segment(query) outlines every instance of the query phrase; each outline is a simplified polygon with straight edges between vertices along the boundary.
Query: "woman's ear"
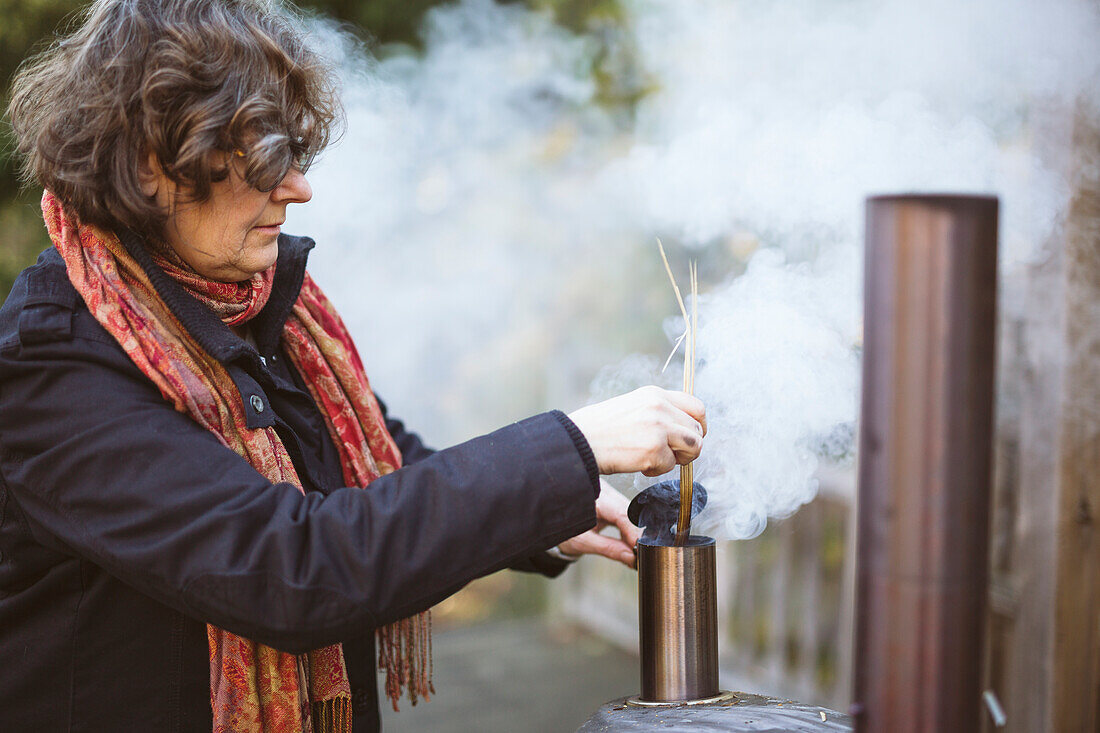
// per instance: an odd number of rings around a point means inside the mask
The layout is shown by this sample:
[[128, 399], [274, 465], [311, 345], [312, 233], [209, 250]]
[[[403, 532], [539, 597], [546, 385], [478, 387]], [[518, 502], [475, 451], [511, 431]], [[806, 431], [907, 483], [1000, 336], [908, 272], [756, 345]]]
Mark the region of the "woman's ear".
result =
[[154, 153], [149, 152], [144, 161], [139, 166], [138, 172], [139, 184], [143, 194], [150, 198], [155, 198], [165, 177]]

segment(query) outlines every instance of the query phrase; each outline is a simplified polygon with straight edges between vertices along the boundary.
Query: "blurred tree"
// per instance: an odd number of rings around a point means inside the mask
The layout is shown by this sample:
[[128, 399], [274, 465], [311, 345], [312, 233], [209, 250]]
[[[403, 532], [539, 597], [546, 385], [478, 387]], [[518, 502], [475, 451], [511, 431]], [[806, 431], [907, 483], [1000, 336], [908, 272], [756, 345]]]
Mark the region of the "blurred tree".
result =
[[[0, 242], [0, 296], [6, 297], [17, 274], [48, 244], [37, 203], [38, 192], [20, 191], [13, 158], [10, 128], [6, 119], [0, 133], [0, 228], [3, 238]], [[78, 5], [70, 0], [0, 0], [0, 16], [4, 19], [0, 26], [0, 74], [4, 80], [4, 89], [0, 101], [6, 110], [11, 80], [16, 68], [37, 46], [41, 45]]]
[[[0, 133], [0, 225], [3, 235], [0, 245], [0, 298], [6, 298], [15, 278], [49, 242], [42, 223], [38, 205], [39, 191], [31, 189], [21, 190], [17, 177], [17, 166], [12, 156], [12, 140], [10, 126], [5, 117]], [[6, 111], [12, 79], [20, 63], [64, 29], [87, 3], [76, 0], [0, 0], [0, 76], [4, 83], [0, 101]], [[415, 47], [419, 45], [418, 29], [425, 13], [435, 6], [446, 4], [444, 0], [303, 0], [298, 6], [330, 15], [360, 29], [363, 36], [377, 52], [384, 54], [387, 44], [399, 44]], [[607, 40], [622, 23], [621, 0], [525, 0], [528, 6], [551, 12], [562, 25], [576, 32], [592, 33], [597, 39]], [[597, 74], [602, 102], [630, 106], [644, 90], [644, 85], [618, 82], [624, 63], [622, 57], [610, 58], [607, 50], [612, 44], [602, 42]], [[497, 0], [501, 2], [520, 2], [524, 0]]]
[[340, 0], [307, 0], [296, 4], [304, 8], [313, 8], [365, 30], [369, 39], [383, 44], [400, 43], [416, 46], [419, 42], [417, 31], [424, 14], [434, 6], [445, 4], [442, 0]]

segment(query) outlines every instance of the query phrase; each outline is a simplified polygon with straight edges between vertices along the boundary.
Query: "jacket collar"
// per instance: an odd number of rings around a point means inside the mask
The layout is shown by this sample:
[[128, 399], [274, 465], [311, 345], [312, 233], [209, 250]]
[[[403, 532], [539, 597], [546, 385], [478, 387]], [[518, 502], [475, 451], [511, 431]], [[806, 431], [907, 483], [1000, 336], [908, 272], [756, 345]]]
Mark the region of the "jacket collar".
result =
[[282, 330], [302, 287], [309, 252], [316, 244], [311, 238], [279, 234], [279, 251], [271, 294], [264, 308], [250, 323], [256, 344], [256, 349], [232, 332], [218, 317], [169, 276], [154, 261], [142, 238], [131, 230], [122, 230], [119, 235], [122, 244], [147, 275], [158, 294], [187, 331], [206, 352], [223, 363], [229, 362], [242, 356], [251, 361], [258, 361], [260, 354], [272, 355], [277, 351]]

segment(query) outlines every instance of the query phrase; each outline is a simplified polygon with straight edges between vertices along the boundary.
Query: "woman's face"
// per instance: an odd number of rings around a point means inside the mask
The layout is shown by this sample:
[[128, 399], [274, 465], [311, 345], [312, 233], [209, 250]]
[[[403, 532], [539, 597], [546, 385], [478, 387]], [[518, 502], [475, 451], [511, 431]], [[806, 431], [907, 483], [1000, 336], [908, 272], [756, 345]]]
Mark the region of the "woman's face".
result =
[[262, 192], [249, 185], [242, 177], [239, 165], [233, 160], [229, 165], [229, 177], [211, 185], [211, 196], [203, 202], [190, 202], [172, 181], [157, 168], [146, 177], [151, 188], [155, 184], [155, 192], [148, 191], [168, 213], [164, 238], [177, 254], [200, 275], [216, 281], [231, 282], [246, 280], [274, 264], [278, 254], [278, 235], [285, 219], [287, 204], [310, 201], [312, 191], [302, 172], [293, 167], [274, 190]]

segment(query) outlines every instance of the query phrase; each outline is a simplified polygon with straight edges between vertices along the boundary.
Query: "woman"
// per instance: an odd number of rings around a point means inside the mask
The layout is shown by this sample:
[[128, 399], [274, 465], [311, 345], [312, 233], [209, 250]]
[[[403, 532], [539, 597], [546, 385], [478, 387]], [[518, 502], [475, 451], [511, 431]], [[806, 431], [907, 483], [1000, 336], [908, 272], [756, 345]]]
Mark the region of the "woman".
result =
[[[23, 68], [14, 85], [10, 114], [27, 178], [45, 188], [41, 207], [54, 246], [23, 273], [0, 312], [0, 656], [0, 730], [217, 730], [222, 731], [377, 730], [376, 658], [393, 704], [404, 691], [414, 702], [431, 691], [429, 608], [473, 579], [507, 566], [558, 574], [569, 556], [596, 552], [631, 565], [636, 531], [625, 518], [623, 497], [600, 489], [598, 474], [638, 471], [656, 475], [697, 456], [704, 430], [704, 407], [689, 395], [648, 388], [566, 415], [548, 412], [444, 451], [430, 451], [374, 398], [350, 336], [304, 266], [313, 241], [280, 233], [288, 205], [310, 200], [307, 165], [329, 140], [340, 115], [330, 72], [283, 9], [262, 0], [102, 0], [93, 4], [79, 28]], [[594, 533], [607, 524], [619, 528], [619, 540]]]

